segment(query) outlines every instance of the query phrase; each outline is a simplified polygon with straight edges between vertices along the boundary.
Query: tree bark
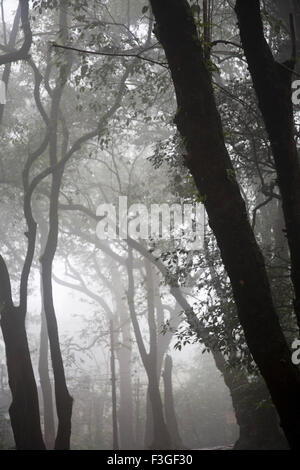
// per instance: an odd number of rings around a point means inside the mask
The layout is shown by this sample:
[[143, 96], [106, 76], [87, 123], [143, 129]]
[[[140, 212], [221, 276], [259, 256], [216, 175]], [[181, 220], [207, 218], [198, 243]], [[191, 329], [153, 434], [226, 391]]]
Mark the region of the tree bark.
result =
[[135, 437], [136, 447], [134, 447], [138, 450], [142, 448], [143, 437], [140, 412], [140, 402], [141, 386], [139, 378], [137, 378], [137, 380], [135, 388]]
[[112, 416], [113, 438], [113, 450], [119, 450], [118, 429], [117, 406], [116, 382], [115, 359], [114, 337], [113, 320], [110, 320], [110, 342], [111, 354], [110, 361], [111, 373], [112, 395]]
[[[170, 328], [163, 334], [157, 334], [157, 357], [156, 362], [158, 385], [160, 380], [164, 358], [176, 329], [182, 321], [182, 317], [178, 314], [180, 313], [179, 305], [176, 301], [175, 309], [169, 308], [171, 314], [170, 319]], [[157, 325], [158, 331], [161, 330], [164, 324], [164, 308], [160, 297], [159, 286], [159, 280], [153, 271], [153, 276], [155, 288], [155, 300]], [[147, 448], [151, 444], [153, 437], [153, 419], [151, 411], [151, 405], [149, 391], [147, 393], [146, 415], [145, 438], [145, 445]], [[167, 428], [169, 424], [166, 422]]]
[[296, 61], [291, 50], [291, 59], [282, 64], [275, 61], [268, 44], [265, 39], [260, 11], [260, 0], [237, 0], [235, 9], [238, 19], [242, 43], [260, 108], [268, 134], [274, 158], [280, 192], [282, 197], [282, 205], [286, 226], [286, 231], [291, 257], [291, 276], [295, 293], [294, 307], [299, 329], [300, 327], [300, 168], [298, 154], [294, 136], [295, 132], [291, 94], [291, 87], [293, 71]]
[[280, 416], [281, 424], [291, 447], [298, 448], [300, 443], [300, 373], [292, 363], [289, 349], [279, 323], [278, 317], [274, 306], [263, 257], [255, 238], [247, 216], [245, 205], [235, 178], [235, 173], [225, 143], [220, 117], [216, 107], [210, 74], [204, 64], [202, 46], [198, 36], [191, 8], [186, 0], [150, 0], [157, 24], [156, 29], [158, 37], [164, 48], [169, 65], [176, 93], [178, 108], [175, 120], [187, 150], [186, 162], [193, 176], [200, 195], [204, 197], [210, 225], [216, 237], [225, 267], [230, 278], [239, 317], [250, 350], [270, 391], [271, 396]]
[[[58, 421], [58, 426], [55, 444], [55, 450], [70, 449], [71, 421], [73, 400], [68, 391], [60, 346], [57, 322], [54, 305], [52, 283], [52, 269], [58, 241], [59, 220], [58, 219], [58, 205], [61, 183], [64, 170], [64, 165], [57, 167], [58, 161], [57, 141], [59, 108], [63, 90], [70, 72], [72, 64], [72, 58], [68, 52], [66, 60], [61, 67], [59, 76], [55, 88], [52, 93], [52, 101], [50, 114], [49, 133], [49, 155], [50, 167], [55, 168], [52, 173], [52, 181], [50, 195], [49, 222], [49, 230], [44, 252], [40, 259], [42, 276], [44, 307], [47, 324], [48, 334], [55, 386], [56, 405]], [[62, 0], [60, 3], [59, 24], [63, 42], [66, 42], [68, 31], [66, 6]], [[64, 140], [62, 153], [64, 158], [67, 150], [67, 143]]]
[[[49, 372], [49, 345], [47, 324], [44, 307], [44, 301], [42, 281], [42, 277], [40, 272], [41, 311], [40, 341], [39, 358], [39, 363], [38, 367], [43, 398], [44, 424], [44, 437], [46, 448], [52, 450], [55, 444], [55, 433], [54, 410], [52, 387]], [[40, 232], [40, 255], [42, 255], [44, 251], [47, 238], [47, 227], [37, 207], [36, 210]]]
[[117, 267], [112, 267], [112, 280], [114, 288], [114, 293], [116, 301], [116, 313], [119, 317], [120, 331], [120, 344], [116, 351], [119, 366], [120, 390], [120, 398], [118, 418], [119, 425], [120, 447], [123, 450], [135, 449], [135, 443], [133, 427], [133, 401], [132, 380], [131, 365], [132, 349], [131, 326], [130, 318], [126, 301], [122, 298], [122, 294], [125, 294]]
[[[19, 6], [16, 12], [14, 20], [8, 43], [8, 47], [10, 48], [14, 48], [16, 43], [17, 36], [19, 28], [20, 19], [21, 15], [20, 6]], [[5, 64], [4, 70], [2, 76], [2, 80], [5, 84], [6, 90], [8, 85], [11, 69], [11, 62]], [[5, 105], [1, 103], [0, 104], [0, 124], [1, 126], [4, 112]]]
[[55, 434], [54, 411], [52, 391], [52, 386], [49, 374], [49, 347], [47, 327], [44, 308], [42, 304], [41, 313], [40, 345], [39, 356], [39, 367], [38, 365], [40, 381], [43, 398], [44, 431], [44, 436], [46, 448], [50, 450], [54, 449], [55, 439]]
[[19, 0], [20, 13], [21, 17], [22, 27], [24, 34], [24, 40], [22, 45], [20, 49], [12, 52], [9, 52], [0, 56], [0, 65], [6, 64], [27, 58], [32, 42], [32, 35], [29, 18], [29, 0]]
[[[128, 291], [127, 295], [130, 314], [136, 339], [141, 358], [147, 374], [148, 380], [148, 391], [151, 404], [153, 420], [153, 441], [150, 448], [157, 449], [170, 449], [172, 445], [167, 427], [163, 415], [163, 407], [159, 387], [159, 383], [157, 375], [157, 347], [156, 328], [154, 316], [154, 295], [148, 292], [153, 288], [148, 283], [147, 301], [148, 299], [148, 320], [150, 340], [150, 348], [149, 353], [147, 353], [142, 336], [135, 309], [134, 298], [134, 287], [133, 266], [132, 249], [128, 250], [128, 261], [127, 265], [128, 277]], [[146, 280], [149, 281], [148, 275]]]
[[167, 355], [165, 359], [163, 376], [164, 382], [164, 406], [167, 426], [171, 436], [172, 441], [176, 449], [184, 449], [185, 447], [183, 443], [180, 435], [179, 430], [175, 408], [173, 390], [172, 376], [173, 362], [171, 356]]
[[25, 325], [25, 312], [19, 307], [15, 307], [12, 301], [9, 274], [5, 262], [0, 255], [0, 293], [1, 315], [1, 327], [5, 344], [7, 368], [8, 374], [9, 384], [12, 396], [12, 402], [9, 409], [10, 418], [17, 450], [44, 450], [45, 446], [43, 440], [40, 421], [39, 405], [37, 389], [29, 350]]

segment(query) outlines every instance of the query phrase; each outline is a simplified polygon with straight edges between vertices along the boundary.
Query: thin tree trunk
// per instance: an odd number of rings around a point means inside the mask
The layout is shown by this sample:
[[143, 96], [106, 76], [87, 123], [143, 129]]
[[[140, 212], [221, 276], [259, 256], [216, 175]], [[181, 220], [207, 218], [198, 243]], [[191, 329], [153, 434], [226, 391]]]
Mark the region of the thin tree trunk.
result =
[[39, 360], [39, 372], [41, 388], [43, 397], [44, 433], [46, 448], [50, 450], [54, 448], [55, 440], [55, 434], [54, 411], [51, 380], [49, 374], [48, 359], [49, 353], [48, 336], [46, 320], [43, 306], [42, 305], [41, 318], [40, 343]]
[[153, 431], [153, 418], [152, 407], [150, 397], [149, 388], [149, 384], [148, 386], [146, 396], [146, 421], [145, 425], [144, 442], [144, 447], [146, 448], [150, 448], [152, 444], [154, 438]]
[[139, 378], [138, 377], [136, 384], [135, 391], [136, 389], [135, 406], [135, 435], [136, 449], [140, 449], [142, 446], [142, 430], [140, 412], [140, 389], [141, 387]]
[[55, 450], [69, 449], [70, 445], [72, 405], [73, 400], [69, 393], [67, 388], [59, 340], [57, 322], [53, 305], [52, 282], [51, 276], [52, 270], [49, 264], [43, 256], [42, 268], [44, 299], [44, 304], [46, 316], [53, 371], [54, 375], [55, 387], [56, 404], [58, 420], [58, 425], [57, 434], [55, 442]]
[[129, 309], [134, 330], [137, 343], [141, 357], [148, 379], [148, 390], [151, 403], [153, 418], [153, 441], [151, 445], [152, 449], [167, 449], [172, 447], [170, 438], [163, 414], [163, 408], [159, 388], [159, 384], [157, 374], [157, 347], [156, 328], [154, 316], [154, 295], [148, 292], [152, 290], [151, 282], [151, 276], [147, 276], [148, 321], [150, 338], [150, 351], [147, 353], [142, 336], [135, 309], [134, 298], [134, 287], [133, 266], [132, 251], [129, 247], [127, 269], [128, 267], [128, 293], [127, 293]]
[[[52, 284], [52, 268], [58, 241], [58, 231], [59, 227], [58, 214], [58, 206], [61, 183], [64, 170], [64, 166], [56, 168], [52, 174], [52, 181], [50, 195], [49, 224], [49, 230], [44, 252], [41, 258], [41, 266], [43, 289], [44, 307], [47, 324], [55, 388], [56, 405], [58, 420], [58, 426], [55, 444], [55, 450], [70, 449], [71, 421], [73, 400], [68, 391], [60, 346], [57, 322], [54, 306]], [[71, 69], [72, 59], [70, 54], [66, 52], [66, 61], [61, 67], [59, 77], [55, 88], [52, 94], [52, 102], [50, 116], [49, 141], [49, 158], [51, 167], [55, 168], [58, 163], [57, 138], [59, 109], [62, 93]], [[64, 43], [66, 42], [68, 30], [67, 19], [67, 11], [65, 2], [61, 0], [60, 4], [59, 19], [61, 36]], [[67, 145], [64, 141], [62, 154], [65, 155]]]
[[112, 279], [114, 288], [114, 292], [116, 300], [116, 312], [119, 316], [120, 330], [120, 335], [121, 343], [116, 350], [117, 357], [119, 365], [119, 372], [120, 384], [119, 388], [120, 392], [120, 399], [118, 417], [119, 426], [120, 446], [121, 450], [134, 449], [135, 447], [135, 443], [133, 425], [133, 398], [132, 383], [131, 362], [132, 352], [131, 323], [127, 304], [122, 297], [122, 293], [125, 294], [118, 270], [114, 268], [112, 270]]
[[[42, 304], [41, 307], [41, 316], [40, 339], [39, 362], [39, 372], [41, 388], [43, 397], [44, 419], [44, 438], [47, 449], [53, 449], [55, 444], [55, 433], [54, 410], [52, 388], [49, 372], [49, 347], [47, 325], [44, 308], [43, 290], [42, 283], [42, 277], [40, 273], [40, 287]], [[42, 255], [44, 251], [47, 238], [47, 228], [45, 222], [39, 213], [38, 208], [36, 208], [36, 212], [38, 215], [38, 223], [40, 231], [40, 255]]]
[[118, 433], [118, 429], [117, 406], [116, 383], [115, 359], [114, 344], [114, 331], [113, 320], [110, 320], [110, 344], [111, 352], [110, 361], [111, 373], [112, 395], [112, 414], [113, 436], [113, 450], [119, 450]]
[[172, 376], [172, 372], [173, 364], [171, 356], [167, 355], [165, 359], [163, 376], [164, 382], [164, 406], [167, 426], [171, 436], [172, 441], [176, 449], [181, 449], [185, 448], [180, 435], [179, 430], [175, 408], [173, 391]]
[[94, 437], [94, 443], [95, 447], [99, 450], [103, 445], [103, 421], [104, 407], [104, 403], [105, 401], [103, 396], [101, 395], [99, 398], [96, 394], [94, 401], [94, 424], [95, 428]]
[[[21, 15], [20, 7], [19, 5], [15, 15], [14, 21], [10, 35], [8, 43], [8, 47], [12, 49], [15, 48], [16, 41], [19, 28], [20, 19]], [[11, 69], [11, 63], [6, 63], [4, 69], [2, 76], [2, 80], [5, 84], [6, 90], [8, 85]], [[2, 123], [4, 112], [5, 105], [1, 103], [0, 104], [0, 126]]]
[[[176, 329], [182, 321], [182, 317], [179, 315], [180, 311], [178, 303], [177, 302], [174, 310], [170, 308], [169, 309], [171, 315], [169, 320], [171, 328], [163, 334], [159, 333], [157, 336], [157, 372], [158, 384], [160, 381], [164, 357], [168, 349], [173, 336]], [[162, 330], [164, 323], [164, 308], [160, 297], [159, 286], [159, 281], [156, 275], [153, 274], [155, 282], [155, 302], [157, 314], [157, 321], [158, 331]], [[153, 420], [151, 412], [151, 406], [149, 392], [148, 390], [147, 395], [145, 437], [145, 446], [148, 448], [153, 438]], [[169, 424], [166, 422], [167, 428]]]

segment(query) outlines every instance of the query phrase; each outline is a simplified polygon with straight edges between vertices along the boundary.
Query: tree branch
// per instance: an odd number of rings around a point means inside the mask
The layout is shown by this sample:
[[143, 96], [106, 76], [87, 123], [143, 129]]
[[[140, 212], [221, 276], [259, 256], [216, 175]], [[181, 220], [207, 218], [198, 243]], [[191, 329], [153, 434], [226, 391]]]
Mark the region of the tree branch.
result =
[[81, 49], [76, 47], [70, 46], [66, 46], [60, 45], [56, 43], [52, 43], [51, 46], [54, 47], [58, 48], [67, 49], [78, 52], [82, 53], [87, 54], [102, 56], [114, 57], [121, 58], [119, 57], [136, 58], [146, 61], [153, 64], [161, 66], [165, 68], [169, 68], [168, 67], [167, 63], [163, 63], [143, 56], [141, 55], [144, 51], [139, 52], [141, 53], [131, 53], [121, 52], [123, 53], [105, 52], [97, 51]]
[[7, 53], [1, 56], [0, 57], [0, 65], [6, 64], [27, 58], [31, 46], [32, 40], [32, 34], [30, 26], [29, 17], [29, 0], [19, 0], [19, 3], [21, 11], [21, 17], [22, 27], [24, 34], [24, 41], [22, 46], [19, 50]]

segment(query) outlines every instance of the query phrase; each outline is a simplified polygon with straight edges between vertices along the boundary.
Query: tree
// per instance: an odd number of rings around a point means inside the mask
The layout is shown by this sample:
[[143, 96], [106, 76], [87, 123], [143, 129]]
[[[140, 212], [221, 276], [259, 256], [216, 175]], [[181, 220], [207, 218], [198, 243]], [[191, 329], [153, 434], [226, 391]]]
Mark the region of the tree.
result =
[[7, 366], [9, 381], [12, 397], [12, 402], [10, 406], [9, 411], [16, 447], [19, 450], [44, 450], [45, 448], [42, 436], [40, 421], [39, 407], [37, 389], [33, 371], [25, 326], [26, 309], [23, 301], [19, 306], [15, 306], [12, 299], [10, 277], [4, 259], [0, 255], [0, 274], [1, 288], [0, 293], [1, 315], [1, 327], [5, 344]]
[[[19, 4], [22, 27], [24, 35], [24, 40], [23, 44], [19, 50], [10, 51], [0, 56], [0, 65], [7, 64], [16, 61], [22, 60], [28, 58], [28, 53], [30, 49], [32, 41], [32, 35], [29, 18], [29, 0], [19, 0]], [[13, 33], [10, 41], [9, 48], [13, 46], [15, 41], [14, 38], [14, 33]], [[18, 18], [18, 12], [17, 15]]]
[[238, 1], [235, 8], [239, 23], [241, 40], [258, 100], [270, 141], [275, 163], [278, 184], [282, 199], [282, 207], [285, 220], [287, 238], [290, 250], [291, 262], [291, 276], [295, 293], [294, 307], [299, 327], [300, 329], [300, 247], [299, 243], [300, 237], [300, 164], [295, 139], [295, 135], [291, 87], [293, 72], [296, 62], [296, 40], [293, 24], [293, 17], [291, 17], [291, 29], [293, 46], [290, 59], [282, 63], [277, 62], [274, 58], [264, 35], [259, 0], [253, 1]]
[[136, 312], [134, 299], [135, 291], [135, 286], [133, 272], [133, 259], [132, 250], [129, 249], [127, 266], [128, 278], [128, 294], [127, 292], [129, 310], [137, 343], [143, 364], [147, 373], [148, 381], [148, 391], [151, 404], [153, 420], [153, 441], [150, 448], [157, 449], [165, 449], [172, 448], [172, 444], [163, 413], [163, 409], [159, 386], [159, 379], [157, 375], [157, 333], [155, 319], [155, 311], [153, 293], [153, 281], [151, 267], [146, 260], [147, 278], [147, 286], [148, 294], [147, 298], [148, 308], [148, 320], [150, 344], [149, 347], [149, 352], [147, 352], [142, 336], [140, 327]]
[[156, 34], [165, 51], [175, 89], [178, 108], [175, 120], [187, 150], [186, 163], [192, 174], [200, 194], [204, 199], [210, 225], [218, 242], [224, 264], [230, 278], [239, 317], [250, 350], [266, 382], [280, 417], [281, 425], [292, 448], [298, 448], [300, 436], [299, 430], [300, 408], [298, 399], [300, 388], [300, 374], [291, 361], [290, 352], [278, 320], [262, 255], [251, 228], [232, 164], [225, 145], [221, 122], [215, 103], [210, 73], [204, 61], [203, 48], [197, 32], [191, 8], [186, 0], [177, 0], [161, 2], [157, 0], [150, 0], [156, 22]]
[[164, 402], [166, 421], [171, 437], [176, 449], [184, 448], [180, 434], [175, 410], [173, 390], [172, 377], [173, 362], [171, 356], [167, 355], [165, 359], [163, 376], [164, 382]]
[[[4, 259], [0, 254], [0, 273], [1, 285], [0, 292], [1, 314], [1, 327], [5, 344], [7, 365], [9, 380], [12, 396], [12, 401], [9, 411], [16, 445], [17, 449], [45, 449], [41, 430], [38, 397], [28, 344], [25, 323], [27, 308], [27, 298], [28, 278], [31, 267], [35, 242], [35, 228], [30, 219], [30, 197], [24, 203], [24, 212], [28, 227], [28, 244], [26, 256], [21, 275], [20, 290], [20, 306], [15, 306], [12, 299], [11, 283], [10, 276]], [[26, 58], [32, 42], [32, 35], [28, 15], [28, 1], [20, 0], [20, 12], [24, 35], [24, 42], [19, 51], [9, 52], [1, 56], [0, 64], [8, 64], [14, 61]], [[11, 46], [15, 42], [18, 17], [18, 12], [11, 38]], [[24, 190], [28, 182], [25, 168], [23, 175]], [[31, 157], [29, 155], [26, 165], [30, 165]], [[7, 67], [6, 71], [7, 79], [10, 72]]]

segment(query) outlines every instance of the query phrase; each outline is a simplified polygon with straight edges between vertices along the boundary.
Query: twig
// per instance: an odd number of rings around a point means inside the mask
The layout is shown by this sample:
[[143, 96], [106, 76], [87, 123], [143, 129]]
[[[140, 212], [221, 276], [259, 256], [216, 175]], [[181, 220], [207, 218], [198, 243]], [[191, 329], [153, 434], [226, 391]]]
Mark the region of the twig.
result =
[[71, 46], [66, 46], [60, 45], [56, 43], [51, 43], [51, 47], [66, 49], [86, 54], [90, 54], [102, 56], [115, 57], [124, 57], [137, 58], [151, 63], [157, 65], [159, 65], [165, 68], [169, 68], [168, 67], [167, 63], [164, 63], [147, 58], [139, 54], [129, 53], [123, 53], [103, 52], [90, 50], [86, 50], [78, 48]]

